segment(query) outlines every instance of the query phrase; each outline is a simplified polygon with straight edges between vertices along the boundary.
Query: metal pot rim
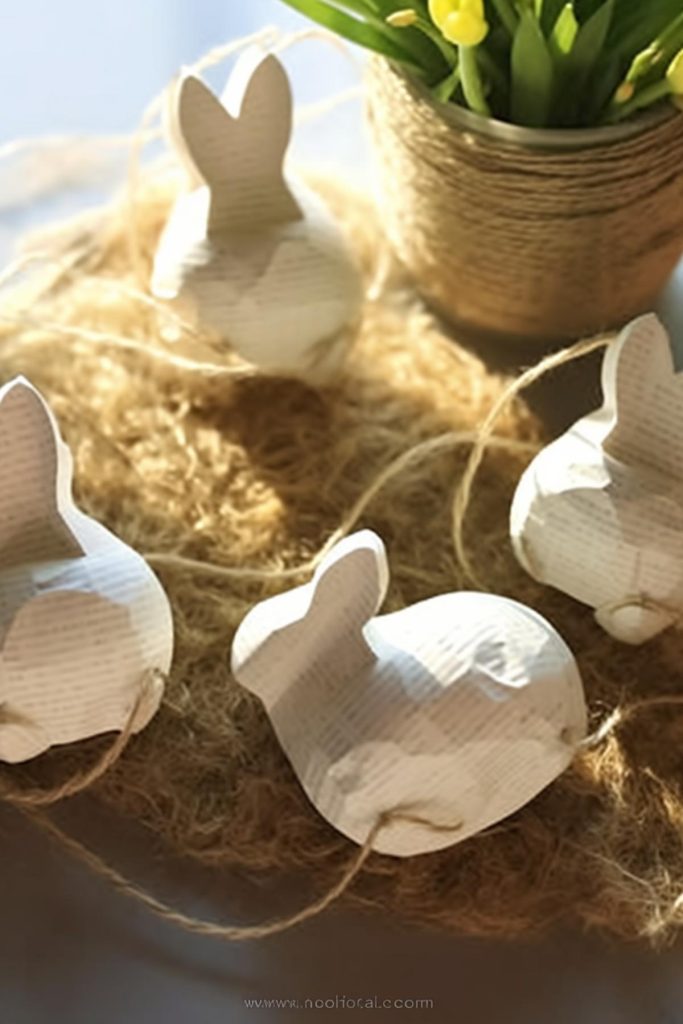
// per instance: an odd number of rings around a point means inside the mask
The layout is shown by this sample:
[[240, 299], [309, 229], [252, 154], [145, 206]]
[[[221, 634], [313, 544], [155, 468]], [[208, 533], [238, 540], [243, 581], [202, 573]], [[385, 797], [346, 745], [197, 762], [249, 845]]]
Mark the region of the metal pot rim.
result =
[[380, 58], [403, 80], [416, 99], [426, 102], [442, 119], [460, 131], [480, 136], [521, 149], [532, 149], [554, 151], [561, 150], [572, 151], [614, 144], [633, 138], [654, 127], [681, 115], [672, 103], [663, 102], [622, 123], [585, 128], [529, 128], [486, 117], [453, 103], [437, 102], [423, 82], [396, 63]]

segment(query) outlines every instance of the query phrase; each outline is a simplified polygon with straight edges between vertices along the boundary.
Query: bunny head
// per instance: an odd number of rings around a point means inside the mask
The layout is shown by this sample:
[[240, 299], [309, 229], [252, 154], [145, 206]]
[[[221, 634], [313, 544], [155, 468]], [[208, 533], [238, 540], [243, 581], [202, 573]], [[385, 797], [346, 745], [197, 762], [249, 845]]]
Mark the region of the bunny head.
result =
[[603, 444], [604, 451], [612, 458], [627, 466], [645, 466], [683, 483], [683, 374], [676, 374], [669, 337], [656, 315], [646, 315], [627, 326], [616, 341], [608, 348], [603, 362], [602, 381], [604, 405], [594, 418], [610, 423]]
[[310, 583], [262, 603], [249, 613], [235, 635], [231, 666], [238, 681], [261, 698], [277, 736], [311, 802], [332, 825], [357, 843], [363, 843], [380, 818], [394, 812], [373, 843], [377, 851], [403, 857], [439, 849], [464, 839], [520, 808], [567, 767], [585, 730], [586, 718], [581, 682], [573, 657], [559, 636], [541, 617], [512, 601], [481, 594], [447, 594], [389, 615], [377, 616], [389, 583], [386, 555], [379, 537], [365, 530], [340, 542], [321, 564]]
[[172, 648], [172, 624], [168, 599], [143, 559], [74, 505], [71, 492], [73, 463], [50, 409], [38, 391], [21, 377], [0, 389], [0, 470], [4, 478], [0, 494], [0, 760], [15, 762], [33, 757], [54, 745], [124, 728], [135, 706], [134, 732], [144, 727], [157, 710], [163, 689], [161, 675], [169, 670]]
[[277, 58], [256, 49], [244, 53], [231, 76], [222, 103], [197, 76], [185, 74], [171, 92], [166, 131], [189, 176], [190, 190], [178, 197], [158, 244], [152, 278], [152, 292], [159, 298], [185, 301], [194, 309], [201, 323], [218, 334], [214, 350], [224, 343], [264, 372], [304, 378], [322, 384], [337, 372], [359, 316], [363, 295], [359, 270], [337, 222], [322, 200], [299, 180], [285, 176], [284, 163], [292, 128], [292, 96], [286, 72]]
[[628, 643], [641, 644], [676, 622], [683, 607], [683, 376], [675, 373], [668, 336], [655, 316], [644, 316], [627, 327], [605, 353], [602, 376], [604, 400], [601, 409], [582, 419], [535, 458], [520, 481], [511, 509], [511, 535], [518, 559], [532, 576], [565, 592], [595, 609], [597, 621], [614, 637]]
[[385, 598], [389, 577], [385, 550], [380, 538], [370, 531], [363, 531], [341, 541], [319, 567], [310, 583], [262, 602], [247, 615], [234, 640], [232, 651], [232, 670], [242, 685], [257, 695], [268, 709], [274, 709], [281, 700], [289, 699], [293, 687], [317, 665], [323, 665], [329, 658], [334, 660], [334, 674], [343, 679], [357, 668], [374, 660], [374, 655], [364, 638], [363, 628], [378, 611]]

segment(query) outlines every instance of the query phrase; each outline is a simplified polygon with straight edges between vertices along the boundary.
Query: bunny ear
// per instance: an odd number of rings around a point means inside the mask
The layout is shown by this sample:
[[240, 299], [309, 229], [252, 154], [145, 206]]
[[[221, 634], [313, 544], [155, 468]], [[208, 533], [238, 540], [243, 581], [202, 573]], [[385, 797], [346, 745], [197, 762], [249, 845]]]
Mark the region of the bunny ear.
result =
[[26, 379], [19, 378], [0, 388], [0, 568], [41, 560], [78, 557], [84, 552], [67, 522], [71, 499], [72, 460], [68, 449], [62, 441], [54, 418], [39, 392]]
[[[607, 351], [603, 364], [602, 381], [604, 397], [603, 416], [608, 415], [612, 427], [604, 442], [604, 449], [616, 458], [626, 461], [643, 451], [670, 443], [671, 433], [681, 435], [678, 427], [683, 419], [683, 378], [676, 375], [669, 338], [660, 321], [655, 315], [646, 315], [629, 324]], [[656, 450], [653, 455], [656, 462]]]
[[375, 656], [363, 633], [363, 628], [379, 609], [385, 597], [389, 576], [385, 551], [381, 539], [370, 531], [363, 531], [341, 541], [321, 564], [310, 583], [264, 601], [251, 610], [239, 627], [233, 643], [231, 662], [233, 672], [241, 684], [260, 696], [270, 708], [288, 691], [314, 676], [319, 685], [326, 675], [350, 677]]
[[267, 164], [275, 171], [282, 174], [285, 155], [291, 138], [293, 117], [293, 102], [290, 82], [284, 67], [274, 54], [265, 54], [256, 47], [244, 53], [236, 65], [223, 94], [222, 101], [231, 115], [239, 120], [242, 130], [249, 135], [252, 148], [260, 153], [262, 164]]
[[167, 119], [167, 128], [171, 139], [181, 158], [194, 177], [198, 176], [210, 185], [222, 180], [228, 160], [230, 147], [235, 144], [235, 126], [233, 120], [217, 98], [199, 78], [191, 74], [185, 74], [180, 79], [170, 97], [170, 108]]
[[256, 47], [244, 53], [235, 66], [222, 97], [222, 101], [235, 129], [236, 144], [231, 146], [221, 177], [212, 179], [212, 204], [210, 216], [210, 229], [216, 231], [285, 223], [301, 219], [302, 212], [284, 178], [284, 162], [292, 131], [292, 95], [289, 80], [284, 67], [276, 57]]
[[364, 530], [350, 536], [338, 543], [319, 567], [312, 582], [314, 593], [311, 603], [311, 619], [329, 618], [332, 611], [338, 625], [342, 624], [349, 632], [360, 630], [380, 609], [386, 596], [389, 582], [389, 572], [385, 547], [380, 537], [370, 530]]

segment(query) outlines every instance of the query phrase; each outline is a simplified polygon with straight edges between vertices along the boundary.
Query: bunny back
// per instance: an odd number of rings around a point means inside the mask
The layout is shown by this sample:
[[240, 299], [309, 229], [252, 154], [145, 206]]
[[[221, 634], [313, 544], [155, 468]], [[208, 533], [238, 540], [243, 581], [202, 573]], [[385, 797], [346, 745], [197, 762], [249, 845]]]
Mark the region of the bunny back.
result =
[[262, 603], [247, 616], [234, 641], [232, 664], [237, 680], [261, 697], [280, 741], [312, 803], [339, 831], [362, 844], [380, 816], [394, 810], [422, 819], [424, 824], [397, 821], [377, 836], [376, 849], [401, 856], [438, 849], [466, 838], [526, 803], [565, 769], [587, 724], [581, 680], [572, 655], [557, 633], [538, 615], [512, 601], [481, 594], [449, 594], [389, 615], [373, 618], [387, 588], [387, 565], [380, 539], [368, 532], [345, 539], [324, 561], [310, 584]]
[[[124, 727], [147, 676], [157, 672], [162, 677], [171, 667], [173, 631], [170, 606], [162, 587], [143, 559], [103, 528], [97, 546], [81, 559], [30, 567], [16, 567], [0, 575], [1, 592], [2, 646], [0, 650], [0, 704], [11, 711], [10, 723], [0, 725], [0, 759], [15, 763], [36, 756], [52, 745], [68, 743]], [[152, 686], [132, 728], [136, 732], [146, 726], [158, 707], [164, 685]]]
[[200, 321], [217, 331], [244, 359], [269, 373], [300, 376], [313, 381], [328, 379], [339, 367], [363, 302], [363, 285], [358, 269], [341, 232], [322, 200], [298, 181], [291, 185], [304, 214], [303, 218], [270, 230], [211, 237], [206, 234], [209, 194], [203, 188], [179, 199], [161, 237], [154, 264], [152, 290], [159, 298], [182, 298], [194, 306]]

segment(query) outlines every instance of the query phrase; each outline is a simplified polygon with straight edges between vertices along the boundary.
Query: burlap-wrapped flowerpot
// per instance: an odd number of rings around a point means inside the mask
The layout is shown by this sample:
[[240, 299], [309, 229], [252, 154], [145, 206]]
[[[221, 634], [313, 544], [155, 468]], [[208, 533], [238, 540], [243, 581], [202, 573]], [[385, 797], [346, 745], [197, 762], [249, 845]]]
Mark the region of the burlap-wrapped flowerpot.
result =
[[377, 196], [383, 224], [396, 252], [415, 278], [418, 289], [452, 321], [475, 332], [552, 342], [612, 329], [651, 308], [683, 252], [683, 114], [667, 104], [624, 124], [585, 130], [532, 130], [485, 119], [453, 104], [437, 104], [425, 88], [386, 60], [376, 59], [369, 64], [367, 104], [377, 171]]

